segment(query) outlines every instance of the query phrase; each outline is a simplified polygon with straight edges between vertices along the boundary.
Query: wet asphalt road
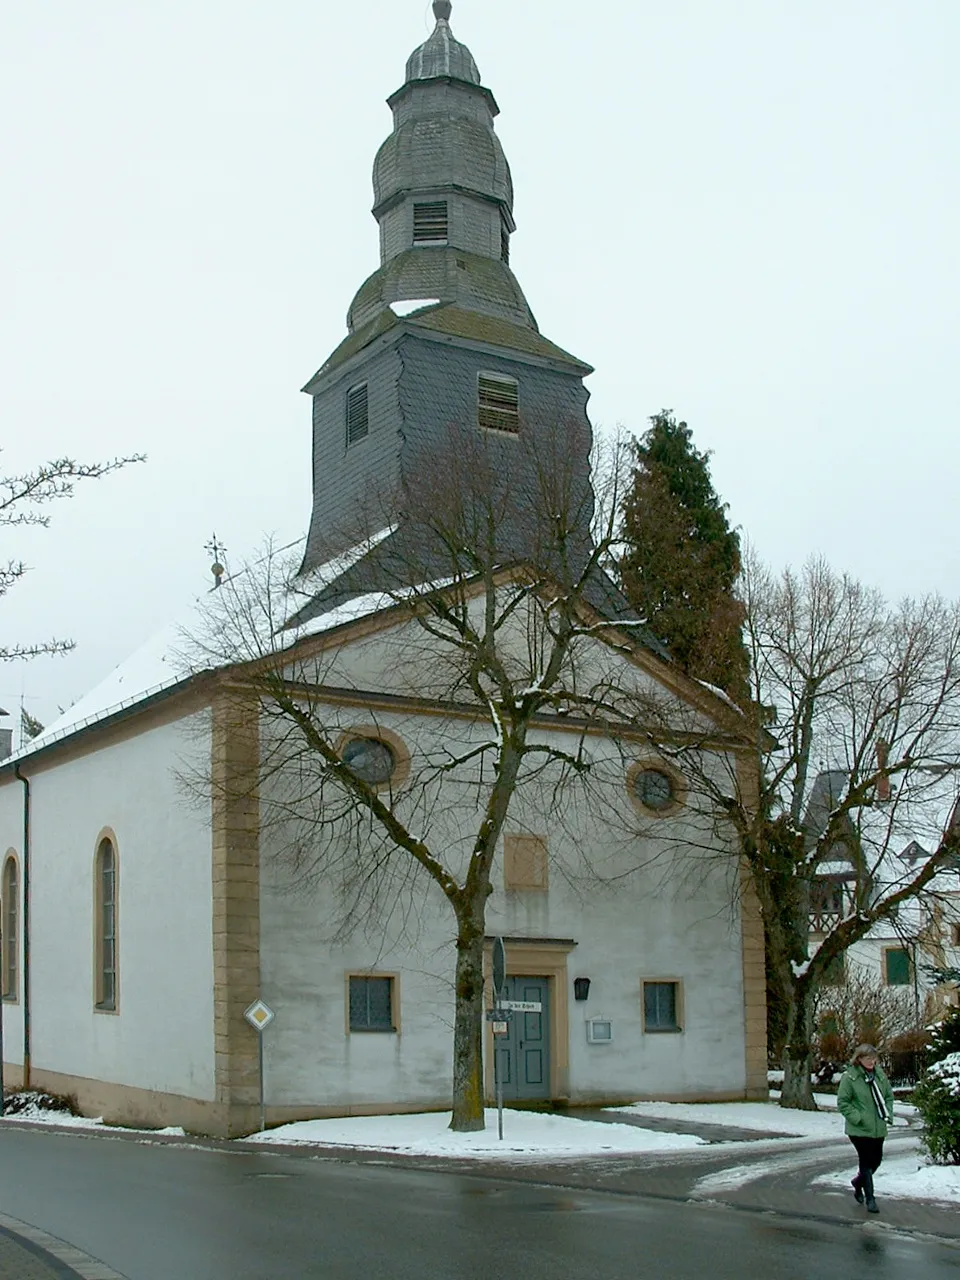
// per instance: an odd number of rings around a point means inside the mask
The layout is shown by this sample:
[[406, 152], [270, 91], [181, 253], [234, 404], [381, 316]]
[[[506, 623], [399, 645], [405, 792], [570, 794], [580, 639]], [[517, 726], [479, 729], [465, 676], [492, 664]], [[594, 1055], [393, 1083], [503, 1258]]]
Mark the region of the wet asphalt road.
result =
[[960, 1280], [960, 1249], [902, 1238], [871, 1224], [848, 1227], [797, 1221], [725, 1208], [558, 1189], [451, 1174], [285, 1156], [219, 1152], [5, 1129], [0, 1134], [0, 1211], [28, 1222], [98, 1257], [130, 1280], [397, 1280], [646, 1280], [907, 1280]]

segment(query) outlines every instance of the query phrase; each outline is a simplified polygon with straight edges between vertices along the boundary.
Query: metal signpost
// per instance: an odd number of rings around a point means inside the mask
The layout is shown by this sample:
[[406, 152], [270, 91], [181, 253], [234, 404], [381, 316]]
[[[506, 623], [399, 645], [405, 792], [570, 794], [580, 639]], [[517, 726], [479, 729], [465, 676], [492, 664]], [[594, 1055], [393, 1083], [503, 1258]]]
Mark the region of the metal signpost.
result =
[[515, 1013], [541, 1013], [542, 1002], [510, 1000], [504, 998], [506, 979], [506, 963], [505, 946], [502, 937], [496, 937], [493, 942], [492, 955], [492, 980], [494, 991], [494, 1007], [486, 1012], [486, 1018], [492, 1025], [495, 1085], [498, 1114], [498, 1139], [503, 1141], [503, 1090], [499, 1067], [498, 1038], [509, 1036], [510, 1025]]
[[498, 1140], [503, 1141], [503, 1098], [499, 1067], [498, 1038], [509, 1034], [509, 1022], [512, 1015], [502, 1007], [502, 1000], [506, 979], [506, 962], [505, 947], [502, 937], [496, 937], [493, 942], [492, 957], [492, 976], [494, 991], [494, 1007], [487, 1015], [492, 1024], [495, 1085], [498, 1113]]
[[[3, 1069], [3, 1008], [2, 993], [0, 993], [0, 1116], [4, 1116], [4, 1095], [5, 1085]], [[3, 948], [2, 929], [2, 925], [0, 925], [0, 956], [2, 956]], [[2, 974], [2, 961], [0, 961], [0, 974]], [[2, 911], [0, 911], [0, 916], [2, 916]]]
[[260, 1131], [263, 1132], [265, 1128], [264, 1067], [263, 1033], [266, 1028], [275, 1018], [275, 1013], [267, 1004], [258, 998], [244, 1012], [244, 1017], [258, 1034], [259, 1097], [260, 1101]]

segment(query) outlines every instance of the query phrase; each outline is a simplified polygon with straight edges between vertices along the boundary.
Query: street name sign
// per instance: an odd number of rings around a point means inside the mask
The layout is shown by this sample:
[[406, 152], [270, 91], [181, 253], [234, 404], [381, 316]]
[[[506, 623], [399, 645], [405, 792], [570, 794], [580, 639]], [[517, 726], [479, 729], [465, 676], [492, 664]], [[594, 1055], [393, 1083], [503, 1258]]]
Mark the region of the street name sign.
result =
[[533, 1012], [540, 1013], [542, 1010], [542, 1003], [538, 1001], [527, 1001], [505, 1000], [500, 1002], [503, 1009], [519, 1012]]

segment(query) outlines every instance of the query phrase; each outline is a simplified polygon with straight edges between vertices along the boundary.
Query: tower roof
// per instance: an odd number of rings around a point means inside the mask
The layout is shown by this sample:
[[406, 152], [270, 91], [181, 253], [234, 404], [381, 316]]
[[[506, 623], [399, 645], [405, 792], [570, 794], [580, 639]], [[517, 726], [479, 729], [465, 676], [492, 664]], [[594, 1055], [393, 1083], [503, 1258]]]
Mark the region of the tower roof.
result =
[[437, 21], [435, 29], [429, 39], [415, 50], [407, 62], [406, 75], [407, 82], [445, 77], [480, 85], [480, 75], [474, 59], [469, 49], [454, 38], [449, 22], [452, 9], [451, 0], [434, 0], [433, 8]]

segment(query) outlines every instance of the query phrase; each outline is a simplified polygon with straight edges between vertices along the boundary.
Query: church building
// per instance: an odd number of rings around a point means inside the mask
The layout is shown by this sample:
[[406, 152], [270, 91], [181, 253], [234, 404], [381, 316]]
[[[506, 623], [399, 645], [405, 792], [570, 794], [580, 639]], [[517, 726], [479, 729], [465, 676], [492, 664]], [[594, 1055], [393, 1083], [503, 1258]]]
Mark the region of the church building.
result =
[[[0, 767], [3, 1054], [6, 1080], [74, 1095], [83, 1111], [120, 1124], [181, 1125], [194, 1132], [233, 1137], [258, 1128], [258, 1033], [244, 1015], [260, 999], [276, 1015], [263, 1033], [266, 1121], [449, 1108], [451, 1096], [456, 928], [442, 894], [421, 877], [388, 888], [362, 917], [344, 910], [352, 888], [347, 857], [310, 864], [309, 850], [276, 815], [290, 807], [299, 774], [292, 759], [278, 768], [275, 723], [244, 695], [244, 662], [186, 664], [183, 626], [171, 625]], [[408, 59], [403, 85], [388, 99], [394, 126], [374, 160], [374, 215], [380, 227], [380, 263], [349, 303], [346, 336], [304, 388], [313, 403], [313, 508], [286, 625], [272, 638], [297, 670], [313, 672], [303, 698], [326, 710], [342, 760], [410, 814], [409, 788], [424, 760], [455, 756], [475, 771], [420, 805], [437, 847], [455, 849], [475, 820], [488, 725], [430, 690], [424, 664], [403, 659], [423, 638], [416, 619], [398, 603], [398, 583], [449, 582], [449, 568], [423, 543], [403, 503], [424, 502], [424, 463], [459, 441], [468, 460], [475, 446], [506, 488], [499, 536], [508, 563], [520, 566], [530, 545], [537, 459], [562, 453], [572, 507], [581, 513], [572, 555], [588, 555], [592, 509], [587, 364], [543, 335], [510, 265], [515, 192], [494, 122], [499, 109], [469, 50], [452, 35], [450, 0], [434, 0], [435, 31]], [[706, 833], [689, 803], [682, 768], [643, 742], [612, 742], [593, 732], [585, 748], [616, 778], [607, 806], [578, 810], [565, 826], [533, 783], [506, 817], [486, 910], [488, 965], [493, 937], [505, 938], [507, 996], [527, 1005], [496, 1044], [507, 1102], [556, 1107], [657, 1098], [718, 1100], [767, 1096], [763, 924], [720, 833]], [[750, 760], [749, 740], [730, 702], [681, 672], [601, 572], [590, 583], [590, 606], [622, 639], [605, 653], [625, 681], [675, 702], [719, 760]], [[578, 731], [559, 717], [538, 727], [543, 742], [571, 750]], [[486, 1093], [492, 1098], [494, 1042], [488, 1027], [484, 1046]], [[318, 830], [330, 813], [325, 792], [317, 804]]]

